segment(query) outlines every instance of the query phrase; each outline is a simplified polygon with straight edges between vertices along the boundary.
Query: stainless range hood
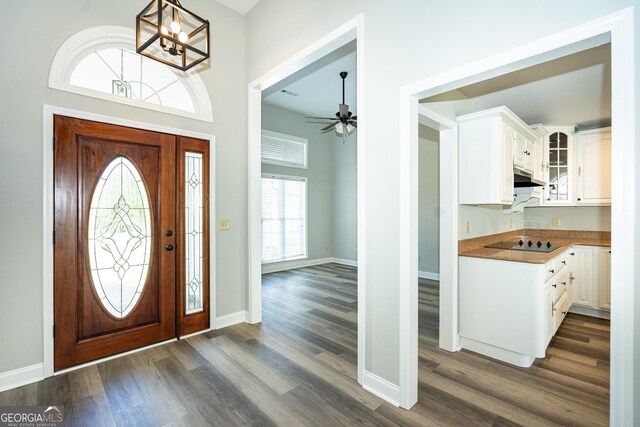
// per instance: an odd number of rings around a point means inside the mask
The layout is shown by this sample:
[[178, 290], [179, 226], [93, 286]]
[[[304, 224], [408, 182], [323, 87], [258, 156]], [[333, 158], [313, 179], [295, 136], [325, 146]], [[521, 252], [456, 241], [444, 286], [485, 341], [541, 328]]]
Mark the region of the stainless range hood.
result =
[[514, 188], [528, 187], [547, 186], [544, 182], [533, 178], [532, 173], [518, 168], [514, 167]]

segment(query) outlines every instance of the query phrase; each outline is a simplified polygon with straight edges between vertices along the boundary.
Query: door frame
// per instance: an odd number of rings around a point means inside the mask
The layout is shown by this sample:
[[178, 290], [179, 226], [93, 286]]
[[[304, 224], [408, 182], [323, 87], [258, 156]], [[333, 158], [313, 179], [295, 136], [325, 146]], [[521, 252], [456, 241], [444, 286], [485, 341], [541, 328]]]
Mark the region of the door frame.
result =
[[[253, 324], [262, 322], [262, 298], [261, 223], [261, 131], [262, 91], [318, 60], [338, 48], [356, 39], [357, 101], [360, 118], [357, 135], [357, 141], [365, 141], [366, 123], [364, 87], [365, 80], [363, 51], [364, 41], [364, 27], [363, 14], [359, 14], [255, 80], [248, 85], [248, 204], [248, 220], [248, 322]], [[365, 262], [366, 258], [365, 231], [365, 166], [364, 157], [365, 146], [357, 143], [357, 259], [358, 327], [357, 362], [358, 382], [367, 388], [364, 383], [365, 375]]]
[[[87, 365], [83, 364], [54, 373], [54, 340], [53, 336], [54, 314], [53, 306], [54, 292], [53, 232], [54, 228], [54, 176], [53, 161], [54, 115], [60, 115], [109, 124], [202, 139], [209, 141], [210, 147], [209, 202], [209, 223], [215, 225], [216, 221], [215, 212], [215, 189], [213, 177], [215, 173], [215, 135], [130, 120], [117, 117], [97, 114], [47, 104], [43, 104], [43, 182], [42, 252], [43, 258], [42, 264], [43, 320], [43, 377], [45, 378]], [[215, 324], [215, 296], [216, 292], [215, 245], [215, 233], [210, 231], [209, 249], [210, 253], [209, 291], [210, 295], [210, 330]], [[136, 349], [131, 351], [97, 360], [88, 365], [140, 350]], [[162, 344], [158, 343], [143, 348]]]
[[[634, 411], [633, 378], [629, 373], [634, 372], [634, 329], [634, 307], [636, 297], [634, 291], [634, 256], [636, 256], [635, 187], [629, 184], [629, 177], [636, 177], [635, 150], [636, 137], [634, 87], [634, 8], [629, 7], [494, 55], [401, 88], [399, 113], [401, 168], [400, 251], [409, 261], [401, 264], [400, 279], [401, 304], [400, 343], [417, 341], [417, 314], [412, 310], [411, 299], [418, 297], [417, 279], [414, 279], [418, 248], [414, 237], [417, 233], [417, 165], [411, 157], [417, 150], [418, 141], [412, 129], [418, 126], [418, 100], [539, 63], [608, 41], [611, 41], [613, 138], [612, 151], [612, 245], [615, 255], [612, 259], [612, 282], [617, 284], [612, 290], [611, 331], [611, 345], [610, 420], [612, 425], [621, 425], [633, 420]], [[400, 348], [400, 376], [401, 406], [408, 409], [417, 402], [418, 376], [417, 363], [417, 346]], [[453, 162], [450, 167], [458, 168]]]

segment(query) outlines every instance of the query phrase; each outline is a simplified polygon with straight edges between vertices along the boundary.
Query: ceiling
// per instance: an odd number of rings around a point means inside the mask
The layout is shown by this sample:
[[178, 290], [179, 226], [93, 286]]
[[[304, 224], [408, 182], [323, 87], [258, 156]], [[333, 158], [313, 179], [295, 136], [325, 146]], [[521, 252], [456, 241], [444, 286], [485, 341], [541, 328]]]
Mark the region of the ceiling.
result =
[[220, 3], [238, 12], [243, 15], [244, 15], [248, 12], [257, 4], [259, 0], [216, 0]]
[[575, 125], [583, 129], [610, 125], [611, 115], [611, 62], [610, 43], [531, 67], [464, 87], [419, 101], [433, 109], [449, 116], [457, 116], [499, 106], [505, 105], [528, 124], [541, 123], [549, 125], [557, 124]]
[[[355, 115], [357, 110], [356, 99], [356, 43], [354, 41], [329, 54], [317, 61], [271, 87], [263, 91], [263, 102], [300, 113], [307, 116], [332, 117], [338, 110], [338, 104], [342, 102], [342, 81], [339, 75], [341, 71], [347, 71], [348, 75], [345, 81], [345, 101], [349, 106], [349, 110]], [[298, 95], [293, 97], [292, 93]]]

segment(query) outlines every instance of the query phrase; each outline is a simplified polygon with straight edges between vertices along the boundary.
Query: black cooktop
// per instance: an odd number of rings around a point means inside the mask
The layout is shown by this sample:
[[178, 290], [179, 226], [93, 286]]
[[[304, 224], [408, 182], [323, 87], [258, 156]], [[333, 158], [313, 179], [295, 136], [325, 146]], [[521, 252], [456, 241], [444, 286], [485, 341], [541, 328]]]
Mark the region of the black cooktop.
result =
[[517, 240], [504, 241], [485, 246], [487, 248], [493, 248], [511, 250], [518, 250], [536, 252], [549, 253], [560, 247], [560, 245], [554, 244], [548, 241], [534, 239], [530, 239], [525, 237]]

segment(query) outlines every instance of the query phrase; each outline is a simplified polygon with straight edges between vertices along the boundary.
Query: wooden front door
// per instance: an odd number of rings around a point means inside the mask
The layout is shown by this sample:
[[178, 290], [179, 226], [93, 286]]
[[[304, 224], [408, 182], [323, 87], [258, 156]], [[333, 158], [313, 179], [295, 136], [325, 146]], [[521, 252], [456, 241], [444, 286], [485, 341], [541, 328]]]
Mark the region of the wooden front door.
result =
[[[182, 316], [176, 305], [184, 288], [176, 275], [177, 268], [176, 247], [178, 241], [177, 152], [180, 142], [177, 136], [57, 116], [54, 121], [56, 143], [54, 156], [55, 196], [54, 222], [55, 232], [54, 259], [54, 327], [55, 347], [54, 366], [56, 370], [173, 338], [181, 328], [179, 322]], [[208, 327], [208, 317], [199, 325]]]

